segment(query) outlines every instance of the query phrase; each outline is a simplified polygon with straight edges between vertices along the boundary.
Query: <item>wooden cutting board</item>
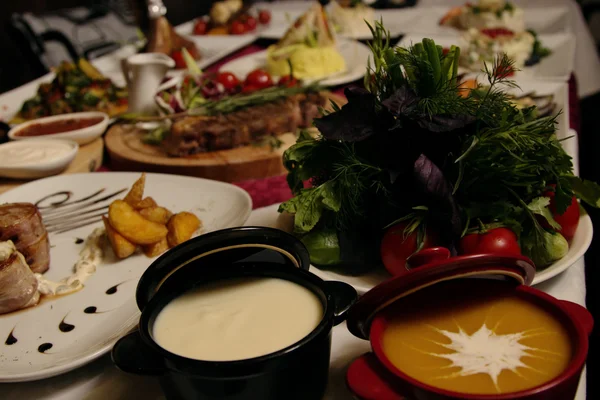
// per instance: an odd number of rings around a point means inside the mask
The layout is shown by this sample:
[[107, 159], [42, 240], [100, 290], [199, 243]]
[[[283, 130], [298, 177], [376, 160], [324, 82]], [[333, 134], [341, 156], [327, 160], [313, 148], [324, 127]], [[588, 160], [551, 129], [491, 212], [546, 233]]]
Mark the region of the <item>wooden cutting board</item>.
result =
[[[61, 174], [87, 173], [97, 170], [102, 164], [104, 144], [102, 138], [99, 138], [90, 143], [80, 147], [76, 156], [69, 166]], [[32, 180], [19, 180], [0, 178], [0, 194], [30, 181]]]
[[[110, 158], [110, 170], [151, 172], [175, 174], [193, 176], [229, 182], [236, 182], [253, 179], [258, 179], [282, 174], [286, 172], [282, 162], [283, 152], [297, 141], [295, 134], [289, 133], [278, 136], [282, 143], [277, 149], [267, 145], [252, 145], [226, 150], [202, 153], [186, 157], [170, 157], [158, 146], [147, 145], [141, 142], [143, 132], [130, 125], [118, 124], [111, 127], [105, 136], [106, 148]], [[346, 99], [342, 97], [328, 92], [327, 97], [341, 106], [346, 103]]]

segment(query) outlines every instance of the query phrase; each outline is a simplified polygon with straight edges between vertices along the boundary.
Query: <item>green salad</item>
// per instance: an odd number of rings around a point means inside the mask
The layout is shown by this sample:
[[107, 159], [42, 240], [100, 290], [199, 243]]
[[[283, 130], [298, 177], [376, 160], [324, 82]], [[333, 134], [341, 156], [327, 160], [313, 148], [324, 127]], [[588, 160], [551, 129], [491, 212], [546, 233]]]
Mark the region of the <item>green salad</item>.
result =
[[565, 256], [581, 215], [577, 198], [594, 207], [600, 206], [600, 185], [574, 177], [571, 157], [564, 151], [556, 132], [556, 115], [539, 118], [534, 107], [517, 107], [503, 88], [517, 86], [509, 78], [514, 71], [514, 63], [505, 56], [498, 57], [493, 64], [484, 66], [488, 82], [473, 92], [460, 88], [457, 76], [460, 48], [454, 46], [446, 52], [429, 38], [408, 48], [392, 47], [382, 23], [373, 26], [372, 59], [362, 88], [346, 89], [348, 103], [315, 121], [319, 136], [302, 133], [295, 144], [285, 152], [283, 161], [288, 171], [287, 181], [295, 196], [280, 206], [279, 211], [294, 214], [294, 231], [308, 247], [313, 263], [352, 270], [382, 264], [392, 273], [405, 266], [407, 257], [425, 247], [446, 246], [455, 254], [484, 253], [522, 254], [531, 258], [540, 269]]

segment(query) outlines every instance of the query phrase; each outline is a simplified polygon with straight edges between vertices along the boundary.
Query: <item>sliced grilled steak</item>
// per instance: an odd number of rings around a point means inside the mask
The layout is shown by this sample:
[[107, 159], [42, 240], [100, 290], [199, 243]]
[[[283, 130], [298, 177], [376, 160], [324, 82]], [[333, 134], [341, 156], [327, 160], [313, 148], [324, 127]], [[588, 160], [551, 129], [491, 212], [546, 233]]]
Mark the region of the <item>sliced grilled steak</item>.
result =
[[38, 284], [37, 280], [25, 261], [24, 257], [19, 253], [11, 241], [0, 242], [0, 314], [11, 312], [16, 310], [34, 305], [39, 301], [39, 293], [37, 290]]
[[0, 241], [5, 241], [9, 240], [13, 242], [17, 250], [25, 255], [26, 259], [32, 261], [31, 267], [34, 272], [45, 272], [49, 267], [50, 257], [48, 236], [40, 214], [36, 207], [30, 203], [11, 203], [9, 204], [0, 205]]
[[210, 117], [202, 116], [185, 117], [173, 123], [170, 135], [162, 142], [168, 155], [181, 157], [209, 151], [229, 149], [250, 144], [258, 138], [269, 135], [277, 135], [290, 132], [294, 132], [299, 128], [305, 128], [311, 126], [313, 119], [319, 115], [319, 107], [325, 105], [325, 98], [317, 93], [294, 95], [285, 99], [262, 105], [250, 107], [228, 114]]

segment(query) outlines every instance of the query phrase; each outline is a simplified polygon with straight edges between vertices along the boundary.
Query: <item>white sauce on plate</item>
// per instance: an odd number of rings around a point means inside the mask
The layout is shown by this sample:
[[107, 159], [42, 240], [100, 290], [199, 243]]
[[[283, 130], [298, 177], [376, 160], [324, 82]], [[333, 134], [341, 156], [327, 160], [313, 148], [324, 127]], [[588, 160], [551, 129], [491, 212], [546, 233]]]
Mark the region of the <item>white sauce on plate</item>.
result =
[[314, 330], [323, 318], [323, 307], [319, 298], [307, 288], [287, 280], [272, 278], [247, 278], [222, 281], [193, 289], [174, 299], [162, 309], [156, 318], [152, 330], [152, 335], [157, 344], [171, 352], [189, 358], [210, 361], [233, 361], [262, 356], [275, 352], [298, 342]]
[[24, 140], [22, 141], [10, 142], [3, 146], [0, 146], [0, 159], [3, 167], [15, 167], [28, 166], [34, 164], [46, 163], [63, 159], [65, 155], [73, 151], [73, 146], [63, 142], [50, 140], [46, 140], [38, 142], [34, 140]]
[[103, 228], [96, 228], [87, 238], [84, 247], [81, 251], [79, 260], [75, 263], [72, 275], [64, 278], [57, 282], [46, 279], [42, 274], [35, 273], [35, 276], [38, 281], [38, 291], [44, 295], [63, 295], [72, 293], [82, 289], [86, 280], [95, 273], [97, 267], [102, 260], [104, 253], [104, 242], [105, 232]]

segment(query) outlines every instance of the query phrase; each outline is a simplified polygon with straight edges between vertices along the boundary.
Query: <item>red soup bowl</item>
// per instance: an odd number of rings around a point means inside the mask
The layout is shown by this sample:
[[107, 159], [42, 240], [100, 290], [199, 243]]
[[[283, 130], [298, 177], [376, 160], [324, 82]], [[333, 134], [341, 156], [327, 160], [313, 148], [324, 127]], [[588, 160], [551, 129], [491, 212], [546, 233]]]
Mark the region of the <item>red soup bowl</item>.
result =
[[[520, 256], [476, 255], [449, 257], [449, 252], [438, 249], [428, 249], [414, 256], [408, 263], [409, 267], [406, 272], [379, 285], [368, 292], [350, 309], [347, 322], [350, 332], [360, 338], [370, 340], [372, 351], [356, 359], [349, 367], [347, 373], [347, 384], [357, 398], [364, 400], [437, 400], [445, 399], [482, 400], [569, 400], [575, 397], [580, 377], [588, 352], [588, 338], [593, 326], [592, 316], [585, 308], [572, 302], [560, 300], [529, 286], [535, 273], [535, 267], [528, 258]], [[405, 315], [433, 308], [435, 313], [451, 312], [453, 300], [468, 304], [497, 299], [497, 296], [508, 296], [543, 311], [562, 327], [570, 343], [570, 356], [561, 372], [535, 386], [515, 391], [500, 391], [494, 394], [463, 393], [425, 383], [401, 370], [391, 359], [404, 356], [395, 349], [394, 357], [390, 357], [391, 350], [386, 351], [384, 336], [393, 321], [398, 321]], [[518, 361], [528, 354], [519, 355]], [[463, 368], [455, 364], [451, 367]]]

